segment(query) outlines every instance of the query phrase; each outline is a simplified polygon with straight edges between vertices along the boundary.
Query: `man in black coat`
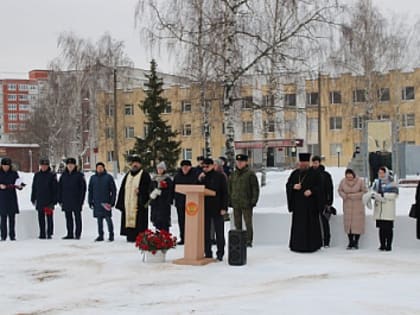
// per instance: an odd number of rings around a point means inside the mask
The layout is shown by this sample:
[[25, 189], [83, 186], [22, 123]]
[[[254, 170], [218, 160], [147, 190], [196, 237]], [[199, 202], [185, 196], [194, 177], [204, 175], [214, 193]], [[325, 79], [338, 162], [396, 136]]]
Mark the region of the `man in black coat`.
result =
[[16, 189], [21, 190], [24, 186], [24, 184], [20, 182], [18, 173], [12, 169], [12, 162], [10, 158], [5, 157], [1, 159], [0, 174], [0, 220], [1, 240], [5, 242], [7, 235], [7, 218], [9, 223], [9, 236], [12, 241], [16, 240], [15, 227], [15, 215], [19, 213]]
[[331, 238], [329, 222], [329, 217], [323, 216], [323, 211], [327, 208], [332, 207], [334, 195], [333, 190], [333, 183], [331, 175], [326, 171], [324, 165], [321, 164], [321, 158], [318, 156], [314, 156], [312, 159], [312, 169], [319, 172], [320, 178], [319, 196], [321, 205], [322, 207], [320, 217], [322, 225], [323, 239], [323, 247], [329, 247]]
[[[66, 159], [66, 167], [59, 180], [58, 185], [58, 202], [65, 213], [66, 220], [67, 234], [63, 239], [80, 239], [82, 230], [82, 223], [81, 214], [86, 192], [86, 182], [83, 174], [77, 170], [76, 159], [71, 157]], [[76, 227], [74, 232], [74, 222]]]
[[299, 153], [299, 168], [293, 171], [289, 177], [286, 186], [288, 209], [292, 214], [292, 222], [289, 247], [292, 251], [301, 252], [313, 252], [322, 247], [322, 240], [319, 216], [321, 205], [319, 198], [320, 174], [309, 167], [310, 153]]
[[[31, 197], [31, 201], [38, 213], [38, 220], [40, 233], [39, 236], [40, 239], [51, 239], [53, 232], [53, 211], [57, 201], [57, 194], [58, 184], [56, 174], [51, 169], [49, 160], [45, 158], [40, 160], [40, 170], [36, 172], [33, 179]], [[47, 230], [45, 225], [47, 220]]]
[[93, 216], [97, 218], [98, 232], [98, 236], [94, 241], [104, 241], [104, 236], [103, 221], [105, 218], [108, 228], [110, 242], [114, 241], [114, 231], [112, 219], [112, 207], [114, 206], [116, 198], [116, 186], [113, 177], [107, 173], [104, 163], [98, 162], [96, 165], [96, 173], [89, 179], [88, 194], [88, 200], [89, 206], [93, 211]]
[[[182, 185], [193, 185], [198, 183], [198, 177], [194, 170], [192, 169], [192, 165], [191, 161], [187, 160], [183, 160], [180, 164], [181, 167], [178, 172], [175, 176], [173, 181], [173, 185], [174, 189], [177, 184]], [[185, 194], [178, 193], [174, 192], [175, 206], [177, 210], [178, 223], [180, 232], [180, 241], [177, 243], [180, 245], [184, 245], [185, 217], [185, 212], [186, 198]]]
[[221, 173], [214, 170], [214, 161], [209, 158], [205, 158], [203, 162], [203, 173], [198, 177], [201, 184], [205, 185], [205, 188], [212, 190], [216, 192], [216, 196], [205, 196], [205, 254], [206, 258], [212, 258], [211, 241], [211, 222], [213, 219], [216, 235], [217, 250], [216, 254], [219, 261], [223, 261], [225, 243], [224, 230], [224, 221], [223, 216], [226, 214], [228, 206], [228, 195], [227, 182], [225, 176]]
[[148, 172], [142, 169], [141, 159], [137, 156], [130, 157], [131, 169], [124, 177], [119, 191], [116, 207], [121, 211], [121, 229], [120, 234], [127, 236], [127, 242], [135, 242], [138, 233], [145, 231], [148, 227], [148, 208], [147, 204], [150, 198], [151, 182], [151, 178]]

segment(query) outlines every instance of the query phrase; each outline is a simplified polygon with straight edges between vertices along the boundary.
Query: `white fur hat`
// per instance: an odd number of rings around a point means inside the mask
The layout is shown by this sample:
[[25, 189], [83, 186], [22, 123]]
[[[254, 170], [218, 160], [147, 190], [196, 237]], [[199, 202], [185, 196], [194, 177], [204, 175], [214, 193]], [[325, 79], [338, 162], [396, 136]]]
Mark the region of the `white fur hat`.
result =
[[167, 169], [166, 165], [164, 161], [161, 161], [161, 162], [157, 164], [156, 168], [159, 168], [165, 170]]

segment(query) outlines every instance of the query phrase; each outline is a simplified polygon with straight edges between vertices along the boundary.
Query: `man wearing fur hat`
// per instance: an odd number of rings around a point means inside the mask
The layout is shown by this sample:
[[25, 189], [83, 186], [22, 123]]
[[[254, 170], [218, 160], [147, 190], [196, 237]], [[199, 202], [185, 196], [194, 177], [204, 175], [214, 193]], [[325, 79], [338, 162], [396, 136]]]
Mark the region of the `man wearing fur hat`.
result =
[[319, 189], [320, 189], [320, 173], [310, 168], [310, 153], [299, 153], [299, 167], [292, 172], [288, 179], [286, 186], [288, 209], [292, 214], [292, 222], [289, 247], [292, 251], [301, 252], [313, 252], [321, 248], [322, 244], [322, 239], [319, 215], [323, 207]]
[[247, 246], [252, 248], [253, 236], [253, 209], [256, 205], [259, 197], [259, 184], [255, 173], [248, 166], [248, 156], [244, 154], [236, 154], [236, 168], [229, 178], [229, 200], [230, 204], [233, 208], [234, 214], [235, 229], [242, 230], [242, 221], [244, 218], [247, 234]]
[[96, 242], [105, 240], [104, 239], [103, 220], [105, 219], [108, 227], [109, 237], [110, 242], [114, 241], [114, 232], [112, 218], [112, 207], [114, 206], [116, 198], [116, 186], [113, 177], [107, 173], [104, 163], [98, 162], [96, 165], [96, 172], [90, 179], [88, 189], [88, 200], [89, 206], [93, 211], [93, 215], [97, 218], [98, 232], [98, 236], [95, 240]]
[[142, 168], [141, 160], [139, 156], [132, 156], [130, 159], [130, 170], [124, 177], [119, 192], [116, 206], [121, 212], [121, 227], [120, 234], [127, 236], [127, 242], [135, 242], [138, 233], [145, 231], [148, 227], [148, 209], [147, 205], [149, 198], [151, 182], [151, 178], [148, 172]]
[[[70, 157], [66, 159], [66, 167], [58, 182], [58, 202], [65, 213], [66, 220], [67, 234], [63, 239], [80, 239], [82, 230], [82, 219], [81, 214], [86, 192], [86, 182], [84, 176], [84, 174], [78, 171], [75, 158]], [[74, 222], [75, 224], [75, 231], [74, 228]]]
[[166, 173], [166, 165], [164, 161], [161, 161], [156, 167], [157, 174], [155, 176], [152, 182], [152, 187], [153, 191], [151, 192], [150, 197], [152, 199], [150, 203], [151, 207], [151, 221], [157, 230], [164, 230], [169, 232], [169, 228], [171, 224], [171, 206], [173, 198], [173, 183], [170, 177]]
[[53, 215], [54, 207], [57, 202], [57, 191], [58, 187], [57, 176], [51, 169], [49, 160], [43, 157], [40, 161], [40, 167], [39, 171], [35, 173], [32, 184], [31, 201], [38, 213], [39, 232], [40, 230], [39, 239], [51, 239], [53, 234]]

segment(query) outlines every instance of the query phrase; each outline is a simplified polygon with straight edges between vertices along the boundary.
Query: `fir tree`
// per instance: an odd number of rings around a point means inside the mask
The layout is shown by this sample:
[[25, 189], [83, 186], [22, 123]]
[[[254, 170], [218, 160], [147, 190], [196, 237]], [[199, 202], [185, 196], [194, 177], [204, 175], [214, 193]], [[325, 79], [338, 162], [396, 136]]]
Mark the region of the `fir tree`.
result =
[[161, 161], [165, 161], [168, 170], [174, 170], [181, 151], [180, 142], [175, 140], [177, 133], [172, 131], [169, 125], [167, 125], [167, 121], [163, 120], [161, 116], [168, 104], [167, 100], [161, 96], [163, 89], [163, 83], [162, 79], [158, 77], [156, 71], [157, 65], [154, 59], [151, 63], [150, 75], [147, 75], [148, 81], [145, 85], [146, 98], [139, 106], [146, 116], [145, 124], [147, 132], [144, 138], [137, 138], [135, 145], [133, 149], [134, 153], [139, 155], [145, 168], [150, 171], [154, 171], [157, 164]]

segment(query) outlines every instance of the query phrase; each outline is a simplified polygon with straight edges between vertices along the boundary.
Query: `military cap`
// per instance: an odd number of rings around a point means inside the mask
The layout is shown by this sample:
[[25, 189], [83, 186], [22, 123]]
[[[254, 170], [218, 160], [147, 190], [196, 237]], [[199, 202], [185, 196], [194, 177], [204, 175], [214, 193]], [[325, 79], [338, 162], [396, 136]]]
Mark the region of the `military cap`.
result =
[[248, 156], [244, 154], [237, 154], [236, 156], [236, 160], [239, 161], [248, 161]]

